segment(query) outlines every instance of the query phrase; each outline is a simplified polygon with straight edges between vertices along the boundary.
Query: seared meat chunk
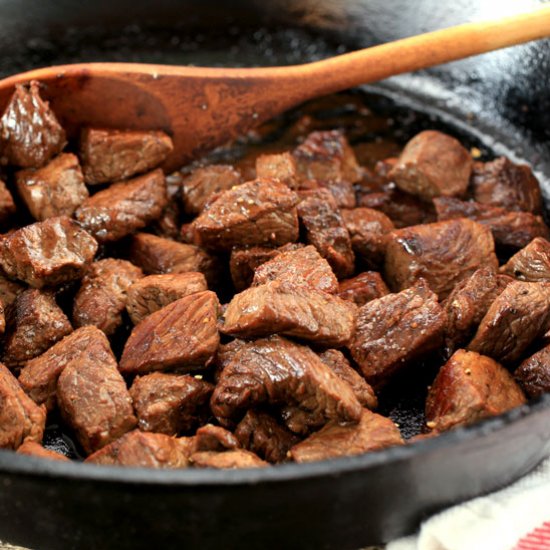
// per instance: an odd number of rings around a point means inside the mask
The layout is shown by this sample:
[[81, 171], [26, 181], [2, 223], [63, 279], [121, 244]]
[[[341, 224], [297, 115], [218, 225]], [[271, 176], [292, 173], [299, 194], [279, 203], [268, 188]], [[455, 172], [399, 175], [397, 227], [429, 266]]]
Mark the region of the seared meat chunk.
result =
[[74, 154], [65, 153], [55, 158], [44, 167], [37, 169], [30, 168], [16, 172], [16, 180], [17, 190], [33, 217], [40, 221], [57, 216], [71, 216], [75, 211], [89, 195], [85, 185], [78, 159]]
[[39, 84], [34, 81], [27, 85], [17, 85], [13, 94], [0, 120], [0, 160], [2, 164], [8, 164], [26, 168], [37, 168], [43, 165], [62, 150], [66, 143], [66, 135], [46, 101], [42, 100], [39, 93]]
[[209, 451], [197, 452], [191, 455], [190, 461], [195, 467], [202, 468], [231, 469], [242, 468], [255, 468], [268, 466], [268, 464], [262, 460], [252, 452], [241, 449], [235, 449], [235, 450], [223, 452], [215, 452]]
[[300, 439], [287, 429], [278, 423], [275, 418], [268, 413], [250, 409], [237, 426], [235, 430], [235, 435], [239, 441], [242, 447], [256, 454], [265, 460], [271, 463], [278, 463], [286, 461], [289, 449], [298, 442]]
[[241, 416], [244, 410], [265, 404], [276, 406], [293, 407], [301, 411], [300, 423], [294, 422], [286, 425], [295, 433], [306, 433], [311, 428], [320, 427], [329, 420], [348, 421], [358, 421], [362, 409], [351, 387], [328, 367], [321, 360], [311, 349], [294, 343], [278, 336], [272, 336], [241, 346], [234, 354], [231, 360], [222, 371], [211, 400], [211, 410], [222, 424], [229, 424]]
[[12, 196], [5, 183], [0, 179], [0, 223], [3, 224], [8, 220], [14, 215], [16, 211], [16, 207]]
[[29, 456], [32, 456], [45, 459], [63, 461], [69, 461], [71, 460], [62, 454], [52, 450], [44, 448], [41, 444], [31, 440], [27, 440], [17, 449], [17, 453]]
[[354, 336], [349, 347], [354, 361], [359, 365], [364, 376], [368, 382], [379, 387], [403, 367], [420, 357], [440, 347], [444, 335], [446, 320], [445, 312], [439, 304], [436, 295], [430, 289], [424, 280], [420, 280], [415, 286], [404, 290], [396, 294], [391, 294], [370, 302], [360, 308]]
[[284, 184], [273, 180], [264, 180], [258, 179], [234, 187], [220, 194], [193, 222], [193, 227], [195, 242], [208, 248], [226, 250], [236, 246], [266, 245], [277, 246], [296, 241], [298, 237], [298, 220], [295, 206], [300, 198]]
[[56, 217], [15, 230], [0, 241], [0, 265], [9, 277], [25, 281], [31, 286], [38, 288], [51, 285], [56, 285], [79, 278], [93, 258], [98, 248], [97, 242], [75, 222], [66, 217]]
[[45, 404], [49, 411], [54, 410], [56, 403], [56, 395], [58, 378], [63, 370], [69, 365], [74, 363], [82, 365], [81, 369], [94, 364], [112, 363], [113, 357], [109, 342], [104, 333], [95, 327], [87, 326], [76, 330], [56, 343], [43, 354], [28, 361], [19, 376], [19, 382], [27, 394], [38, 404]]
[[234, 249], [231, 251], [230, 264], [230, 269], [232, 280], [236, 290], [239, 292], [250, 286], [254, 277], [255, 270], [262, 264], [278, 255], [280, 251], [276, 248], [258, 247], [250, 247], [252, 248]]
[[418, 134], [409, 141], [391, 170], [389, 176], [401, 190], [417, 196], [427, 201], [439, 196], [463, 196], [467, 190], [473, 163], [469, 152], [454, 138], [438, 131], [428, 130]]
[[220, 331], [237, 337], [250, 338], [279, 333], [320, 343], [329, 346], [341, 346], [346, 344], [353, 334], [356, 312], [355, 305], [332, 295], [302, 286], [296, 286], [287, 282], [272, 281], [257, 287], [252, 287], [233, 297], [225, 312], [223, 325]]
[[343, 424], [336, 422], [331, 422], [301, 442], [293, 446], [290, 451], [290, 455], [294, 461], [301, 463], [310, 462], [345, 456], [356, 455], [378, 450], [392, 446], [405, 444], [398, 429], [390, 419], [367, 410], [363, 409], [359, 423], [355, 424]]
[[102, 465], [159, 468], [184, 468], [188, 466], [188, 457], [189, 453], [188, 442], [184, 439], [179, 439], [163, 434], [133, 430], [105, 446], [88, 457], [85, 462]]
[[329, 264], [317, 251], [312, 245], [285, 252], [280, 253], [257, 268], [253, 280], [253, 286], [261, 285], [270, 281], [275, 281], [287, 282], [325, 292], [332, 293], [337, 292], [338, 282]]
[[175, 435], [193, 429], [200, 421], [204, 417], [213, 388], [208, 382], [186, 375], [168, 374], [156, 372], [142, 377], [137, 377], [130, 388], [130, 392], [138, 420], [139, 429], [146, 431]]
[[184, 209], [187, 214], [196, 215], [202, 211], [209, 200], [215, 194], [228, 190], [241, 183], [241, 177], [240, 172], [231, 166], [227, 165], [210, 165], [197, 168], [183, 179], [183, 199]]
[[285, 153], [261, 155], [257, 157], [255, 166], [256, 168], [256, 177], [263, 179], [273, 179], [285, 184], [292, 189], [298, 188], [298, 177], [296, 160], [290, 152]]
[[229, 431], [224, 428], [210, 424], [206, 424], [198, 429], [195, 436], [195, 450], [199, 452], [202, 451], [210, 451], [221, 452], [238, 448], [240, 445], [236, 437]]
[[495, 253], [493, 239], [490, 232], [486, 227], [467, 219], [458, 219], [400, 229], [391, 233], [388, 238], [385, 266], [386, 279], [392, 288], [399, 290], [409, 287], [421, 278], [425, 278], [430, 287], [441, 298], [446, 297], [458, 283], [482, 266], [499, 267]]
[[17, 449], [25, 440], [38, 442], [42, 441], [46, 418], [46, 411], [43, 406], [39, 406], [27, 396], [12, 373], [2, 364], [0, 364], [0, 401], [1, 405], [0, 410], [0, 448]]
[[87, 325], [93, 325], [97, 327], [108, 335], [112, 335], [123, 322], [122, 314], [126, 306], [127, 292], [131, 285], [143, 276], [141, 269], [124, 260], [108, 258], [92, 263], [86, 273], [74, 300], [72, 318], [76, 327], [81, 327]]
[[73, 430], [84, 451], [89, 454], [107, 445], [135, 427], [137, 422], [132, 410], [132, 401], [124, 380], [118, 370], [115, 357], [102, 349], [95, 357], [83, 353], [84, 361], [73, 358], [65, 367], [59, 376], [57, 387], [57, 401], [62, 418]]
[[468, 350], [474, 351], [491, 357], [506, 364], [512, 364], [519, 359], [525, 351], [537, 338], [542, 337], [550, 327], [550, 282], [532, 283], [515, 281], [510, 283], [494, 301], [481, 322], [474, 338], [468, 346]]
[[140, 229], [160, 217], [167, 202], [165, 178], [162, 170], [158, 169], [154, 171], [127, 181], [116, 183], [88, 198], [75, 212], [76, 219], [100, 242], [115, 241]]
[[136, 175], [152, 170], [163, 162], [173, 149], [172, 141], [165, 133], [158, 131], [109, 130], [103, 129], [86, 128], [82, 131], [80, 145], [80, 155], [83, 161], [83, 170], [86, 183], [91, 185], [124, 180]]
[[25, 362], [41, 354], [54, 344], [72, 331], [72, 327], [69, 321], [57, 304], [53, 295], [34, 289], [29, 289], [20, 294], [17, 298], [15, 304], [15, 311], [13, 323], [8, 332], [4, 348], [4, 361], [10, 367], [22, 366]]
[[523, 393], [507, 370], [494, 360], [474, 352], [462, 350], [457, 350], [440, 370], [429, 391], [426, 403], [426, 416], [428, 428], [441, 432], [460, 425], [467, 425], [484, 418], [500, 414], [526, 403]]
[[550, 240], [550, 231], [542, 217], [528, 212], [513, 212], [502, 208], [485, 205], [474, 202], [467, 202], [452, 198], [442, 198], [434, 199], [438, 220], [447, 220], [465, 217], [478, 222], [490, 229], [497, 245], [518, 248], [524, 247], [536, 237], [542, 237]]
[[343, 280], [339, 284], [337, 295], [341, 298], [353, 302], [358, 306], [362, 306], [370, 301], [386, 295], [390, 292], [382, 278], [378, 272], [364, 272], [352, 278]]
[[378, 269], [383, 265], [387, 238], [388, 233], [396, 229], [390, 219], [383, 213], [373, 209], [365, 208], [356, 208], [349, 210], [342, 210], [343, 219], [351, 238], [351, 243], [357, 259], [362, 261], [368, 268]]
[[322, 256], [327, 259], [337, 277], [342, 278], [348, 277], [353, 273], [355, 258], [352, 248], [350, 236], [340, 212], [331, 194], [325, 190], [320, 190], [311, 194], [298, 205], [298, 214], [305, 229], [307, 242], [314, 245]]
[[190, 295], [175, 301], [148, 316], [135, 327], [127, 341], [120, 362], [120, 370], [124, 373], [144, 373], [156, 370], [166, 370], [171, 368], [194, 367], [202, 367], [213, 359], [219, 344], [219, 335], [217, 327], [217, 319], [219, 303], [216, 294], [210, 291], [205, 291]]
[[373, 409], [377, 407], [378, 401], [373, 389], [366, 381], [350, 364], [341, 351], [330, 349], [319, 354], [320, 360], [341, 378], [347, 382], [354, 392], [360, 404], [365, 408]]
[[546, 346], [523, 361], [514, 373], [515, 379], [527, 395], [532, 398], [536, 398], [545, 393], [550, 392], [550, 346]]
[[550, 281], [550, 242], [543, 238], [537, 237], [513, 256], [509, 260], [505, 265], [501, 267], [500, 271], [519, 280], [533, 282], [546, 281]]
[[520, 210], [540, 214], [542, 210], [542, 199], [539, 182], [527, 165], [516, 165], [505, 157], [500, 157], [490, 162], [482, 163], [475, 163], [471, 181], [474, 198], [478, 203], [502, 207], [508, 210]]
[[12, 307], [16, 300], [17, 296], [25, 290], [24, 286], [16, 282], [11, 280], [0, 274], [0, 302], [3, 306], [4, 312], [8, 317], [11, 312]]
[[133, 323], [137, 324], [150, 314], [181, 298], [199, 292], [208, 290], [204, 274], [197, 272], [189, 272], [187, 273], [172, 273], [157, 275], [151, 275], [134, 282], [127, 291], [126, 308]]

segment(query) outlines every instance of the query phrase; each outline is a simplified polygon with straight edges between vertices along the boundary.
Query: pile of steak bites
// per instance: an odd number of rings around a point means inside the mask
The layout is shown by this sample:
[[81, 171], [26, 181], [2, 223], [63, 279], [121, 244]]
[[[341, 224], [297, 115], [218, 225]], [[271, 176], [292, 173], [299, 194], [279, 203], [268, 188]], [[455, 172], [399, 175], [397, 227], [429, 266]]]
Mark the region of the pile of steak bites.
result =
[[424, 438], [509, 410], [550, 389], [550, 298], [550, 234], [543, 220], [540, 186], [529, 168], [503, 158], [479, 163], [454, 137], [432, 130], [416, 134], [397, 156], [379, 161], [373, 169], [359, 165], [359, 153], [339, 130], [310, 132], [289, 149], [257, 155], [252, 169], [201, 161], [167, 177], [159, 167], [172, 151], [172, 141], [165, 133], [84, 128], [73, 152], [68, 152], [66, 135], [48, 104], [41, 99], [39, 83], [18, 87], [0, 120], [0, 220], [6, 230], [0, 237], [0, 328], [3, 340], [0, 373], [0, 447], [55, 460], [69, 459], [41, 445], [47, 417], [60, 419], [87, 463], [170, 468], [217, 468], [260, 467], [283, 462], [306, 462], [367, 452], [405, 443], [396, 424], [376, 412], [379, 391], [391, 380], [423, 368], [427, 357], [441, 367], [427, 394]]

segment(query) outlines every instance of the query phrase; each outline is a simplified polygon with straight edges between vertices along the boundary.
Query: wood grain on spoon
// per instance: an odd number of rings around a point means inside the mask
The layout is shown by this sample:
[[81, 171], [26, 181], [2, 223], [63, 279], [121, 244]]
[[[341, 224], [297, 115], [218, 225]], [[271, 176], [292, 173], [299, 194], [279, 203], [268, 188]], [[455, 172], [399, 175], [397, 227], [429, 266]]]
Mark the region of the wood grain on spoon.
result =
[[408, 38], [305, 65], [281, 67], [234, 69], [115, 63], [88, 63], [45, 68], [16, 75], [0, 81], [0, 109], [4, 108], [16, 84], [37, 80], [45, 84], [43, 95], [48, 99], [63, 125], [73, 131], [84, 125], [111, 128], [146, 129], [161, 129], [173, 136], [175, 150], [164, 168], [170, 170], [306, 100], [391, 76], [550, 36], [550, 5], [532, 12], [489, 22], [471, 23]]

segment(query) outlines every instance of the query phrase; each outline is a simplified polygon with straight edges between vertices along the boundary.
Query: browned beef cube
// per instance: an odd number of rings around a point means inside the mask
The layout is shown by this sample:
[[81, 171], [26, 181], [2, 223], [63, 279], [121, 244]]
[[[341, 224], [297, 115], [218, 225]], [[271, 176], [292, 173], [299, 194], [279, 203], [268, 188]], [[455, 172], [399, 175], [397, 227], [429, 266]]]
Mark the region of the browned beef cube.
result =
[[11, 311], [17, 297], [20, 294], [25, 290], [24, 286], [16, 282], [11, 280], [0, 274], [0, 302], [3, 305], [5, 314], [8, 315]]
[[352, 275], [355, 267], [355, 258], [352, 248], [350, 236], [340, 212], [331, 194], [325, 190], [319, 190], [301, 202], [298, 206], [298, 213], [301, 221], [305, 228], [307, 242], [314, 245], [322, 256], [329, 262], [338, 278], [344, 278]]
[[197, 168], [183, 179], [183, 203], [186, 214], [197, 215], [202, 211], [209, 200], [213, 195], [230, 189], [242, 182], [240, 172], [231, 166], [227, 165], [211, 165]]
[[72, 331], [71, 324], [63, 312], [56, 303], [54, 296], [49, 293], [45, 293], [35, 289], [29, 289], [20, 294], [16, 300], [13, 324], [8, 332], [4, 348], [4, 362], [11, 367], [17, 367], [22, 365], [27, 361], [39, 355]]
[[85, 462], [101, 465], [159, 468], [184, 468], [188, 466], [188, 445], [185, 439], [177, 439], [168, 435], [134, 430], [105, 446], [88, 457]]
[[240, 445], [236, 437], [229, 431], [224, 428], [210, 424], [206, 424], [198, 429], [195, 436], [195, 449], [197, 452], [206, 451], [210, 451], [221, 452], [238, 448]]
[[392, 446], [405, 444], [398, 429], [390, 419], [364, 409], [358, 424], [343, 424], [335, 422], [329, 423], [320, 430], [294, 446], [289, 452], [294, 461], [301, 463], [310, 462], [345, 456], [356, 455], [378, 450]]
[[528, 212], [513, 212], [502, 208], [485, 205], [474, 202], [467, 202], [452, 198], [442, 198], [434, 199], [438, 220], [446, 220], [465, 217], [478, 222], [491, 230], [496, 244], [509, 247], [520, 248], [524, 247], [536, 237], [542, 237], [550, 240], [550, 231], [542, 217]]
[[347, 421], [358, 421], [361, 411], [361, 407], [351, 387], [328, 367], [321, 360], [311, 349], [294, 343], [278, 336], [267, 337], [242, 346], [235, 352], [231, 361], [224, 367], [211, 399], [211, 410], [222, 423], [226, 424], [239, 419], [244, 410], [265, 404], [287, 407], [294, 407], [303, 412], [302, 424], [294, 423], [287, 426], [296, 433], [307, 432], [310, 428], [319, 427], [330, 420]]
[[7, 188], [5, 183], [0, 179], [0, 223], [4, 223], [8, 220], [14, 215], [16, 211], [16, 207], [12, 196], [10, 192]]
[[78, 159], [74, 154], [65, 153], [55, 158], [42, 168], [36, 169], [29, 168], [16, 173], [17, 190], [34, 218], [41, 221], [56, 216], [71, 216], [75, 211], [89, 195], [85, 185]]
[[122, 314], [126, 306], [127, 292], [131, 285], [143, 276], [141, 269], [124, 260], [108, 258], [93, 263], [87, 271], [74, 300], [72, 318], [76, 327], [81, 327], [87, 325], [93, 325], [97, 327], [108, 335], [112, 335], [123, 322]]
[[538, 338], [543, 336], [550, 326], [550, 283], [531, 283], [515, 281], [510, 283], [493, 302], [481, 322], [475, 336], [468, 346], [468, 350], [474, 351], [492, 357], [500, 362], [512, 364], [520, 359], [525, 350]]
[[550, 242], [543, 238], [537, 237], [513, 256], [509, 260], [505, 265], [501, 267], [500, 271], [513, 277], [519, 280], [534, 282], [545, 281], [550, 281]]
[[204, 274], [197, 272], [189, 272], [187, 273], [172, 273], [157, 275], [151, 275], [134, 282], [128, 290], [126, 300], [126, 308], [133, 323], [137, 324], [150, 314], [181, 298], [199, 292], [208, 290]]
[[459, 219], [405, 228], [392, 232], [388, 238], [385, 266], [386, 279], [394, 290], [401, 290], [412, 285], [421, 278], [425, 278], [430, 287], [441, 298], [446, 297], [458, 283], [482, 266], [498, 267], [498, 262], [495, 254], [493, 238], [489, 229], [468, 219]]
[[138, 427], [144, 431], [163, 433], [170, 435], [174, 435], [193, 429], [205, 415], [213, 386], [207, 382], [188, 375], [167, 374], [157, 372], [141, 377], [137, 377], [130, 388], [130, 392], [138, 420]]
[[28, 167], [37, 168], [43, 165], [62, 150], [66, 142], [65, 132], [58, 122], [48, 103], [41, 99], [39, 92], [39, 83], [32, 81], [29, 86], [17, 85], [14, 93], [0, 120], [0, 159], [2, 164], [8, 164], [26, 168]]
[[445, 329], [446, 319], [445, 313], [437, 300], [437, 296], [430, 289], [423, 279], [417, 285], [395, 294], [391, 294], [370, 302], [360, 308], [354, 336], [349, 347], [353, 358], [360, 368], [367, 381], [376, 386], [380, 386], [398, 371], [420, 357], [440, 347], [442, 343]]
[[318, 188], [323, 188], [329, 190], [333, 197], [337, 206], [341, 208], [351, 209], [356, 207], [357, 203], [355, 191], [353, 184], [347, 181], [331, 181], [327, 182], [318, 182]]
[[507, 370], [490, 358], [471, 351], [458, 350], [440, 370], [429, 391], [426, 403], [426, 418], [428, 428], [441, 432], [456, 426], [470, 424], [484, 418], [500, 414], [526, 402], [524, 395]]
[[550, 346], [546, 346], [523, 361], [514, 373], [515, 379], [527, 395], [532, 398], [538, 397], [545, 393], [550, 392]]
[[120, 370], [125, 373], [144, 373], [156, 370], [187, 367], [202, 367], [213, 359], [219, 344], [219, 335], [217, 327], [218, 303], [217, 295], [209, 290], [184, 297], [151, 314], [135, 327], [127, 341], [120, 362]]
[[352, 278], [343, 280], [339, 284], [337, 295], [341, 298], [353, 302], [358, 306], [362, 306], [370, 301], [386, 295], [390, 292], [382, 278], [378, 272], [364, 272]]
[[237, 449], [232, 451], [220, 452], [215, 452], [209, 451], [197, 452], [191, 455], [190, 461], [195, 467], [200, 468], [233, 469], [240, 468], [251, 468], [266, 467], [269, 465], [253, 453], [242, 449]]
[[72, 360], [62, 371], [59, 377], [57, 387], [57, 402], [63, 419], [74, 431], [77, 439], [85, 452], [89, 454], [107, 445], [135, 427], [137, 422], [132, 410], [132, 401], [124, 380], [118, 370], [114, 355], [106, 353], [101, 360], [94, 360], [88, 355], [85, 361]]
[[427, 201], [439, 196], [463, 196], [467, 190], [473, 162], [469, 153], [456, 139], [438, 131], [427, 130], [418, 134], [407, 143], [394, 167], [390, 171], [389, 176], [401, 190], [417, 196]]
[[238, 292], [243, 290], [251, 285], [256, 268], [279, 254], [279, 250], [274, 248], [260, 247], [250, 247], [252, 248], [234, 249], [231, 251], [230, 264], [230, 269], [231, 275], [235, 288]]
[[332, 295], [305, 287], [277, 281], [273, 281], [257, 287], [252, 287], [233, 297], [225, 312], [222, 332], [238, 337], [251, 338], [279, 333], [320, 343], [325, 345], [338, 347], [346, 344], [353, 334], [356, 312], [355, 305]]
[[298, 237], [298, 219], [295, 206], [300, 198], [284, 184], [273, 180], [264, 180], [258, 179], [234, 187], [220, 194], [193, 222], [193, 227], [196, 244], [215, 249], [230, 249], [234, 246], [270, 245], [277, 246], [296, 241]]
[[527, 165], [516, 165], [504, 156], [490, 162], [482, 163], [475, 163], [471, 181], [474, 199], [480, 203], [495, 206], [499, 206], [511, 211], [520, 210], [540, 214], [542, 210], [542, 199], [539, 182]]
[[76, 330], [56, 343], [43, 354], [28, 361], [19, 376], [19, 382], [27, 394], [38, 404], [45, 404], [49, 411], [54, 410], [56, 403], [56, 395], [58, 378], [63, 370], [69, 365], [75, 363], [85, 365], [109, 363], [113, 362], [113, 356], [109, 342], [104, 333], [95, 327], [87, 326]]
[[275, 179], [285, 184], [292, 189], [298, 188], [298, 178], [296, 161], [293, 155], [287, 152], [276, 154], [267, 154], [258, 156], [256, 160], [256, 177], [263, 179]]
[[344, 355], [339, 350], [329, 349], [319, 354], [319, 356], [325, 365], [326, 365], [341, 378], [347, 382], [353, 390], [359, 402], [362, 406], [371, 409], [378, 407], [378, 401], [373, 389], [366, 381], [350, 364]]
[[42, 445], [34, 441], [27, 440], [17, 449], [17, 453], [20, 454], [51, 460], [64, 461], [71, 461], [67, 457], [62, 454], [52, 450], [44, 448]]
[[347, 229], [350, 235], [353, 249], [358, 260], [361, 260], [367, 267], [375, 269], [379, 268], [383, 265], [387, 238], [387, 234], [396, 229], [391, 221], [384, 213], [368, 208], [356, 208], [349, 210], [342, 210], [342, 215]]
[[24, 281], [33, 287], [40, 288], [44, 286], [55, 285], [80, 278], [97, 251], [98, 245], [94, 238], [85, 231], [81, 229], [77, 223], [66, 217], [55, 217], [15, 230], [0, 241], [0, 264], [8, 276], [17, 279]]
[[42, 441], [46, 418], [46, 411], [44, 407], [36, 404], [28, 397], [20, 386], [17, 380], [5, 366], [0, 363], [0, 401], [2, 405], [0, 409], [0, 448], [17, 449], [25, 440], [29, 440], [38, 442]]
[[125, 131], [87, 128], [83, 130], [81, 137], [80, 152], [83, 163], [83, 170], [86, 183], [93, 184], [105, 183], [123, 180], [138, 174], [152, 170], [161, 164], [173, 150], [172, 140], [164, 133], [159, 131]]
[[101, 242], [118, 240], [144, 227], [161, 216], [167, 201], [165, 178], [162, 170], [158, 169], [154, 171], [127, 181], [116, 183], [88, 198], [75, 212], [76, 219], [92, 234]]
[[257, 268], [253, 279], [253, 286], [261, 285], [270, 281], [278, 281], [287, 282], [330, 293], [336, 292], [338, 288], [338, 282], [329, 264], [317, 251], [312, 245], [280, 253], [272, 259], [264, 263]]
[[254, 410], [249, 410], [237, 426], [235, 430], [235, 435], [239, 441], [242, 447], [256, 454], [265, 460], [271, 463], [279, 463], [287, 460], [287, 454], [291, 447], [299, 441], [298, 437], [277, 422], [275, 418], [268, 413]]

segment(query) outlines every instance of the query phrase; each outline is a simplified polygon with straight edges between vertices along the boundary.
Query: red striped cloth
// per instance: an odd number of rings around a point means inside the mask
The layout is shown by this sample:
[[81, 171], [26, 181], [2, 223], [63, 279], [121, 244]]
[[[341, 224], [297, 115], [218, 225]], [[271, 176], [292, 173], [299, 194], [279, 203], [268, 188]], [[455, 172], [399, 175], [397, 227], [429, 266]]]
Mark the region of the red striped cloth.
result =
[[540, 526], [536, 528], [520, 540], [514, 548], [513, 550], [550, 550], [550, 521], [546, 521]]

